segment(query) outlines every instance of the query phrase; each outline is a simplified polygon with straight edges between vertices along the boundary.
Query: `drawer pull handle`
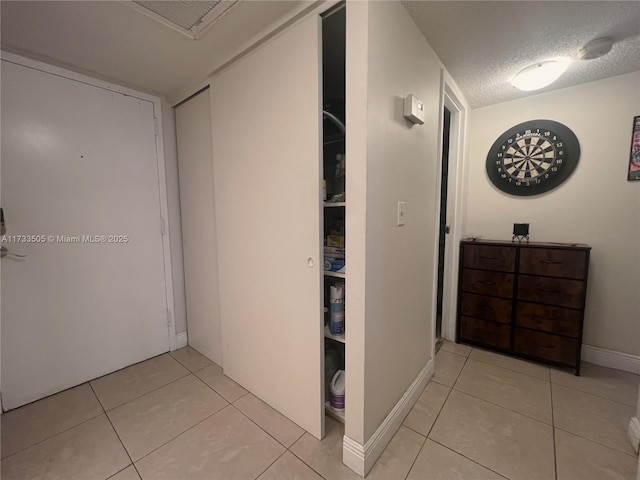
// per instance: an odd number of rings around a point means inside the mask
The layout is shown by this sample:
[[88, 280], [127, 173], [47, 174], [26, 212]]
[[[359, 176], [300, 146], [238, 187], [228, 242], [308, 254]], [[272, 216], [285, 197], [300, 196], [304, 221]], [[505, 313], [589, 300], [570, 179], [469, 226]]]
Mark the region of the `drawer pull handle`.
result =
[[479, 258], [487, 260], [495, 260], [499, 257], [491, 256], [486, 256], [480, 255]]
[[544, 317], [537, 315], [536, 316], [534, 313], [533, 318], [535, 321], [558, 321], [559, 319], [560, 318], [552, 317]]
[[564, 263], [561, 261], [554, 261], [540, 260], [541, 263], [548, 265], [558, 265]]
[[538, 288], [538, 292], [539, 291], [543, 293], [556, 294], [558, 294], [562, 292], [559, 290], [554, 289], [550, 288]]
[[493, 281], [478, 281], [479, 284], [484, 285], [494, 285], [497, 283]]

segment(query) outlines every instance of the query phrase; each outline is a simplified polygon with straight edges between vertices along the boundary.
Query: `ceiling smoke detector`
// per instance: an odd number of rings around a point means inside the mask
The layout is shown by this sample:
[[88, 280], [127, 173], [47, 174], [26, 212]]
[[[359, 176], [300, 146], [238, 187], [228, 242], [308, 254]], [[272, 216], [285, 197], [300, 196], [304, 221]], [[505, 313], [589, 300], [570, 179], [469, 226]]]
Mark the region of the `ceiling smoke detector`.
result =
[[143, 14], [170, 28], [183, 34], [194, 40], [200, 38], [220, 16], [235, 4], [238, 0], [158, 1], [128, 0], [123, 2]]
[[601, 57], [608, 53], [612, 49], [613, 43], [612, 38], [608, 37], [604, 37], [593, 40], [589, 42], [579, 49], [579, 58], [582, 60], [589, 60]]

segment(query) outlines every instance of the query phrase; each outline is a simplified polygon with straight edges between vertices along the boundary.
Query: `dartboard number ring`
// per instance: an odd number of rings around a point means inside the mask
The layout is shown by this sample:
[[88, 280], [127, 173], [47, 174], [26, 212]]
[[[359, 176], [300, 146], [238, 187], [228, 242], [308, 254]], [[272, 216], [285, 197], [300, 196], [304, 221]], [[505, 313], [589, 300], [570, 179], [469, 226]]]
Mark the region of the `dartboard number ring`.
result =
[[577, 165], [580, 154], [580, 147], [576, 136], [570, 129], [561, 123], [549, 120], [533, 120], [516, 125], [505, 132], [494, 142], [487, 156], [486, 169], [490, 180], [499, 189], [509, 194], [525, 196], [546, 192], [558, 186], [568, 178]]

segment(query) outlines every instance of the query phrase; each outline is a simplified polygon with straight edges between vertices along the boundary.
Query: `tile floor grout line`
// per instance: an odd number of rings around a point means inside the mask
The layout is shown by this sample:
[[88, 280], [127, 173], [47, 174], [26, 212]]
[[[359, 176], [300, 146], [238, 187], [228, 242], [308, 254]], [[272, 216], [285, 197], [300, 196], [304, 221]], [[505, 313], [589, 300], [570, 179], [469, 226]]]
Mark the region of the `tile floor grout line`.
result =
[[[197, 369], [193, 370], [192, 370], [186, 365], [173, 355], [172, 352], [178, 351], [183, 349], [178, 349], [168, 352], [170, 356], [193, 374], [197, 371], [201, 370], [210, 366], [215, 365], [221, 368], [220, 366], [195, 350], [196, 349], [192, 349], [204, 358], [210, 362], [211, 362], [211, 365], [206, 365]], [[182, 348], [192, 348], [187, 346]]]
[[[107, 413], [138, 399], [139, 399], [148, 394], [160, 389], [186, 377], [192, 375], [202, 382], [206, 384], [203, 380], [196, 376], [191, 371], [188, 374], [171, 381], [165, 385], [152, 390], [108, 410], [105, 407], [91, 384], [92, 381], [108, 376], [109, 374], [104, 375], [95, 379], [93, 379], [83, 383], [48, 396], [25, 405], [12, 410], [17, 410], [28, 405], [34, 404], [39, 401], [78, 387], [84, 385], [88, 385], [102, 410], [102, 412], [94, 416], [63, 430], [56, 433], [28, 446], [21, 449], [1, 459], [4, 460], [9, 458], [17, 454], [57, 436], [79, 426], [104, 414], [111, 424], [111, 421]], [[222, 395], [218, 394], [226, 401], [230, 404]], [[211, 389], [216, 393], [211, 387], [208, 384], [207, 387]], [[125, 367], [117, 371], [123, 370], [129, 367]], [[3, 413], [5, 416], [8, 412]], [[137, 363], [143, 363], [143, 361]], [[165, 354], [161, 354], [160, 356]]]
[[90, 380], [83, 383], [87, 383], [98, 380], [113, 374], [117, 373], [134, 366], [139, 365], [148, 361], [159, 358], [166, 355], [170, 357], [174, 360], [171, 356], [169, 351], [167, 351], [143, 360], [134, 363], [123, 367]]
[[[553, 417], [552, 419], [552, 423], [550, 424], [526, 414], [513, 410], [512, 409], [487, 400], [459, 389], [455, 387], [460, 376], [466, 365], [466, 361], [454, 383], [454, 386], [449, 387], [457, 392], [465, 394], [472, 397], [488, 403], [498, 407], [503, 408], [508, 411], [521, 415], [527, 418], [531, 419], [548, 426], [551, 425], [553, 429]], [[528, 375], [529, 377], [537, 379], [544, 382], [542, 379]], [[512, 372], [517, 373], [521, 372], [515, 372], [511, 370], [503, 368], [503, 369]], [[491, 364], [488, 364], [498, 368], [502, 368]], [[551, 382], [549, 382], [549, 388], [551, 388]], [[451, 393], [450, 391], [447, 399]], [[552, 410], [552, 403], [551, 408]]]
[[[425, 386], [425, 389], [432, 381], [437, 384], [450, 388], [446, 396], [444, 401], [440, 407], [436, 416], [426, 435], [416, 431], [417, 433], [426, 437], [424, 438], [429, 438], [429, 436], [438, 419], [440, 414], [442, 411], [450, 395], [453, 390], [453, 386], [448, 386], [440, 383], [434, 380], [433, 381], [433, 374], [431, 378], [428, 383], [427, 381], [427, 386]], [[467, 359], [460, 370], [458, 376], [459, 376], [464, 368], [473, 348], [472, 348], [467, 357]], [[458, 378], [457, 376], [454, 382], [454, 386]], [[435, 367], [434, 369], [434, 376], [435, 374]], [[404, 426], [404, 419], [402, 424]], [[407, 427], [414, 431], [415, 431], [409, 427]]]
[[[251, 393], [243, 387], [242, 386], [223, 374], [224, 377], [229, 378], [229, 380], [233, 382], [245, 391], [241, 396], [236, 399], [232, 401], [228, 400], [225, 396], [210, 385], [203, 379], [194, 373], [191, 373], [202, 382], [209, 388], [224, 399], [226, 401], [230, 404], [231, 404], [237, 401], [241, 398], [248, 394], [249, 393]], [[204, 367], [207, 368], [209, 367]]]
[[635, 405], [632, 405], [599, 395], [595, 393], [565, 385], [561, 383], [551, 381], [552, 384], [572, 390], [577, 392], [584, 393], [606, 400], [622, 405], [633, 408], [635, 408]]
[[[449, 388], [454, 388], [459, 378], [467, 364], [469, 359], [469, 357], [466, 357], [464, 362], [461, 368], [456, 376], [455, 381], [454, 379], [452, 386]], [[470, 357], [471, 352], [470, 351], [469, 355]]]
[[450, 389], [446, 396], [446, 397], [439, 410], [429, 430], [426, 435], [425, 438], [429, 438], [429, 436], [433, 429], [444, 407], [450, 396], [452, 391], [454, 390], [453, 387], [449, 387]]
[[258, 480], [260, 476], [261, 476], [279, 460], [284, 454], [288, 452], [288, 451], [286, 448], [281, 454], [262, 471], [252, 480]]
[[[507, 477], [484, 465], [479, 462], [474, 460], [455, 450], [439, 442], [431, 437], [430, 436], [431, 433], [446, 403], [450, 397], [451, 393], [455, 390], [457, 392], [462, 393], [486, 402], [484, 399], [481, 399], [472, 395], [466, 394], [465, 392], [461, 392], [460, 390], [455, 389], [455, 385], [464, 368], [467, 364], [467, 361], [470, 359], [473, 348], [471, 352], [470, 352], [468, 357], [455, 380], [454, 385], [451, 387], [446, 399], [437, 415], [427, 435], [426, 439], [429, 440], [433, 441], [457, 454], [458, 454], [467, 459], [487, 469], [508, 480], [508, 477]], [[512, 411], [498, 405], [495, 406], [497, 406], [503, 408], [504, 408], [509, 411]], [[544, 424], [545, 425], [549, 425], [542, 422], [535, 420], [537, 421]], [[489, 402], [487, 402], [493, 405], [496, 405]], [[505, 369], [503, 370], [507, 370], [509, 369]], [[517, 413], [519, 412], [515, 412], [513, 413]], [[425, 439], [425, 443], [426, 445], [426, 441]], [[526, 417], [529, 418], [531, 417]], [[555, 449], [555, 444], [554, 447]]]
[[19, 453], [23, 452], [44, 442], [54, 438], [75, 428], [86, 423], [95, 419], [102, 415], [106, 416], [106, 412], [103, 410], [102, 412], [92, 417], [82, 421], [70, 427], [58, 432], [27, 447], [21, 449], [7, 456], [0, 459], [0, 461], [4, 461], [14, 456]]
[[[426, 438], [427, 438], [423, 433], [419, 432], [413, 428], [403, 423], [403, 424], [400, 425], [403, 426], [408, 429], [415, 433], [420, 435]], [[437, 417], [436, 415], [436, 419], [437, 421]], [[435, 424], [435, 419], [434, 422]]]
[[[113, 424], [106, 411], [104, 414], [112, 429], [117, 438], [130, 461], [133, 467], [141, 478], [142, 478], [136, 467], [134, 462], [132, 458], [118, 433]], [[92, 389], [93, 391], [93, 386], [89, 385]], [[94, 390], [94, 394], [97, 395]], [[128, 465], [124, 468], [126, 468], [130, 465]], [[117, 471], [114, 475], [118, 473]], [[111, 477], [107, 477], [107, 479], [109, 478]]]
[[485, 399], [477, 396], [455, 388], [456, 387], [452, 387], [452, 389], [459, 393], [469, 396], [473, 398], [487, 403], [492, 405], [506, 410], [510, 412], [535, 421], [549, 427], [553, 427], [551, 423], [547, 423], [543, 421], [533, 417], [527, 414], [513, 410], [512, 409]]
[[440, 349], [436, 354], [440, 352], [441, 351], [445, 352], [459, 356], [466, 358], [468, 358], [469, 355], [467, 354], [468, 355], [461, 354], [447, 350], [443, 349]]
[[505, 474], [502, 474], [483, 464], [478, 461], [466, 456], [463, 453], [459, 452], [452, 448], [432, 438], [428, 438], [428, 439], [454, 453], [461, 456], [466, 459], [492, 472], [499, 476], [504, 478], [510, 480]]
[[[304, 459], [299, 456], [293, 451], [289, 449], [287, 449], [287, 450], [305, 465], [308, 467], [324, 480], [330, 480], [332, 479], [328, 479], [317, 470], [311, 465], [307, 463]], [[292, 446], [296, 443], [298, 442], [296, 441]], [[341, 465], [345, 465], [342, 462]], [[309, 432], [304, 432], [307, 433]]]
[[[247, 415], [238, 408], [232, 403], [230, 405], [238, 411], [242, 415], [259, 428], [264, 432], [270, 437], [283, 447], [288, 450], [288, 447], [283, 444], [277, 439], [263, 428]], [[291, 444], [293, 445], [295, 443], [307, 432], [298, 425], [293, 422], [283, 415], [276, 411], [280, 415], [281, 415], [286, 419], [295, 425], [303, 430], [303, 433]], [[254, 397], [261, 401], [258, 397]], [[265, 405], [269, 405], [264, 402]], [[268, 406], [271, 408], [273, 407]]]
[[406, 475], [405, 475], [403, 480], [407, 480], [420, 454], [424, 448], [425, 444], [426, 446], [427, 437], [422, 436], [424, 437], [424, 439], [418, 452], [418, 453], [411, 464], [411, 465]]
[[202, 383], [209, 389], [229, 404], [231, 404], [247, 395], [249, 392], [247, 391], [235, 400], [234, 401], [230, 401], [219, 392], [205, 382], [204, 380], [193, 373], [192, 374], [193, 376]]
[[7, 410], [2, 410], [2, 416], [6, 415], [11, 414], [11, 412], [17, 411], [28, 406], [33, 405], [37, 403], [55, 396], [71, 390], [82, 386], [89, 383], [96, 379], [91, 379], [93, 380], [86, 381], [76, 385], [69, 387], [57, 392], [50, 394], [14, 408]]
[[137, 460], [136, 462], [140, 462], [140, 461], [158, 450], [174, 440], [178, 438], [202, 423], [231, 405], [229, 402], [228, 404], [222, 407], [196, 423], [182, 432], [173, 437], [146, 454]]
[[[125, 405], [130, 403], [143, 397], [151, 393], [161, 389], [169, 385], [185, 378], [193, 374], [187, 370], [187, 374], [174, 379], [163, 385], [148, 391], [123, 403], [117, 405], [113, 407], [108, 410], [103, 406], [105, 413], [110, 412]], [[93, 380], [87, 383], [90, 384]], [[91, 385], [91, 386], [93, 390], [93, 386]], [[97, 392], [96, 395], [98, 397]]]
[[131, 465], [128, 465], [122, 469], [110, 476], [106, 478], [106, 480], [110, 480], [111, 479], [125, 470], [130, 467], [133, 467], [139, 475], [139, 473], [135, 467], [136, 466], [132, 463]]
[[[471, 359], [471, 360], [489, 365], [498, 368], [512, 372], [521, 374], [533, 378], [543, 381], [550, 382], [550, 379], [546, 380], [534, 375], [520, 371], [493, 364], [489, 362], [477, 359]], [[530, 364], [535, 366], [539, 366], [543, 368], [547, 368], [550, 372], [550, 368], [540, 365], [534, 364]], [[511, 358], [513, 357], [504, 357], [507, 358]], [[512, 359], [519, 360], [514, 358]]]
[[621, 453], [636, 459], [639, 457], [634, 453], [630, 453], [623, 451], [611, 446], [597, 441], [592, 439], [570, 431], [564, 428], [556, 426], [555, 429], [556, 429], [592, 443], [593, 443], [599, 446], [604, 447], [615, 452]]

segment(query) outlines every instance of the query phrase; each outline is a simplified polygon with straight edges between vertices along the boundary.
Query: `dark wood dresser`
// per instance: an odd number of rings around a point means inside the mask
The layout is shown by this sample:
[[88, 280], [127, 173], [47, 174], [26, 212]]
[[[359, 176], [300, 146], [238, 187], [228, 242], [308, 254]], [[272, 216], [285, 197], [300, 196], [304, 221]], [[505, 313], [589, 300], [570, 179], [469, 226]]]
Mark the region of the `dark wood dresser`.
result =
[[461, 241], [456, 341], [470, 344], [546, 363], [574, 368], [579, 376], [583, 320], [584, 314], [590, 247], [582, 244], [528, 243], [514, 243], [506, 241], [465, 240]]

